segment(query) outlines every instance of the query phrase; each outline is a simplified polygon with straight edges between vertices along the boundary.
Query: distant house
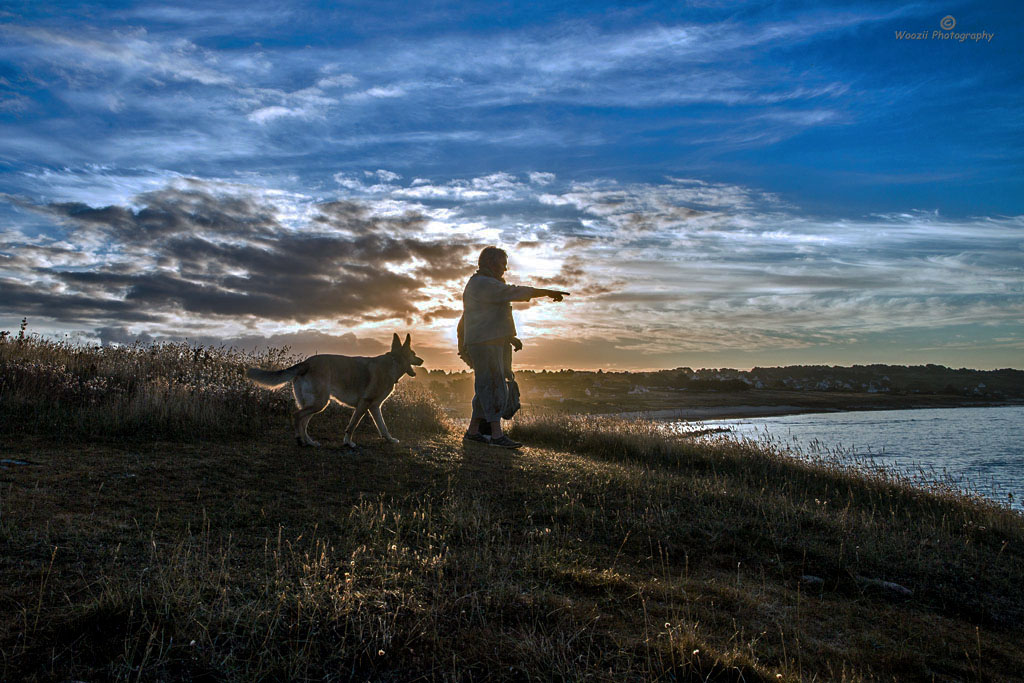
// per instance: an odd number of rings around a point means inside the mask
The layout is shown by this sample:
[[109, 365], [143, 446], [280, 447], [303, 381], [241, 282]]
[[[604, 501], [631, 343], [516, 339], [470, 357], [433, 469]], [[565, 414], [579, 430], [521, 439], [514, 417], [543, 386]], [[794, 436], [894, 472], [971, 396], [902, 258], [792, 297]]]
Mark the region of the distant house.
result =
[[628, 394], [639, 394], [648, 393], [649, 391], [645, 386], [639, 385], [634, 385], [634, 387], [628, 391]]

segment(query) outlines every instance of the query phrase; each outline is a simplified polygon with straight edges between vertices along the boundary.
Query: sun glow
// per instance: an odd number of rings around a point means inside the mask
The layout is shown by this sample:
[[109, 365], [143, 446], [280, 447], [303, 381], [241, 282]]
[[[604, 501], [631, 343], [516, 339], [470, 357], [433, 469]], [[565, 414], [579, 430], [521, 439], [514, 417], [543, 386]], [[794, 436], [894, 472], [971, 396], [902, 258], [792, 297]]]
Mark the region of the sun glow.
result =
[[561, 260], [550, 254], [550, 249], [531, 245], [505, 249], [509, 254], [509, 269], [505, 276], [506, 280], [511, 283], [529, 285], [537, 278], [551, 277], [558, 273], [561, 266]]

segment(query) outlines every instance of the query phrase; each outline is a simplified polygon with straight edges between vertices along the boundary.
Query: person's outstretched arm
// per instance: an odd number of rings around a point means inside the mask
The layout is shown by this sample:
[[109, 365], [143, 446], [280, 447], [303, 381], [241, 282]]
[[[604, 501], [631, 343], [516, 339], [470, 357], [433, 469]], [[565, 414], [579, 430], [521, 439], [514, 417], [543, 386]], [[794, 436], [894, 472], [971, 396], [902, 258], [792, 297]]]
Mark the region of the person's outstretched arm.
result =
[[556, 290], [517, 285], [510, 285], [486, 278], [482, 278], [473, 287], [472, 294], [476, 299], [495, 303], [509, 301], [527, 301], [531, 299], [547, 296], [556, 301], [560, 301], [570, 293]]

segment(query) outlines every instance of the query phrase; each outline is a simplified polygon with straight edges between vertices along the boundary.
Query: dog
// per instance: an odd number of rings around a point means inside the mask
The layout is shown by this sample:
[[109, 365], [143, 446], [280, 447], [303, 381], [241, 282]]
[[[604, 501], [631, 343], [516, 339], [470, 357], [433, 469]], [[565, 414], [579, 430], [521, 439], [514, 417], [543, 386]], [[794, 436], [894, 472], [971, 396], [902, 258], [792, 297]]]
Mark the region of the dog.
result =
[[255, 368], [246, 369], [246, 378], [267, 389], [278, 389], [291, 381], [297, 409], [293, 416], [296, 440], [299, 446], [320, 446], [308, 436], [307, 425], [312, 416], [323, 411], [332, 400], [353, 408], [354, 412], [344, 433], [344, 445], [356, 449], [352, 436], [365, 414], [369, 413], [381, 437], [392, 443], [400, 442], [389, 433], [381, 412], [381, 405], [392, 393], [399, 379], [405, 375], [416, 376], [412, 366], [420, 366], [425, 362], [412, 351], [408, 333], [403, 344], [398, 335], [394, 333], [390, 352], [374, 357], [354, 357], [330, 354], [318, 354], [284, 370], [266, 371]]

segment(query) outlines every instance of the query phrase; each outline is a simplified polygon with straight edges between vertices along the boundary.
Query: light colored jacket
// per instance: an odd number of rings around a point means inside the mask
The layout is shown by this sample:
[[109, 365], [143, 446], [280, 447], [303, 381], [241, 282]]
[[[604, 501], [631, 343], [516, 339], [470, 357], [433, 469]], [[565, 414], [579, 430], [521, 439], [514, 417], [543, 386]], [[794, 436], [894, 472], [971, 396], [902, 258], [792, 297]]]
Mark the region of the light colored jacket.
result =
[[463, 294], [464, 313], [462, 322], [464, 329], [464, 345], [482, 343], [516, 336], [516, 331], [510, 301], [528, 301], [535, 295], [534, 287], [509, 285], [496, 278], [476, 272], [469, 280]]

